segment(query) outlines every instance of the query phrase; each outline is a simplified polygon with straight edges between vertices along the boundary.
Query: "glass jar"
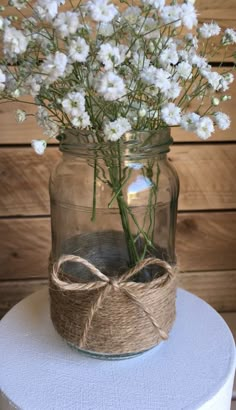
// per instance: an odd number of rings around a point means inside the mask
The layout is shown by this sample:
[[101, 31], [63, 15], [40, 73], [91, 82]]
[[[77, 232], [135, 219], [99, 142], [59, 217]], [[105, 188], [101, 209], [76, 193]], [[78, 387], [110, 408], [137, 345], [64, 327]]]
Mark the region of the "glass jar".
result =
[[[169, 129], [165, 128], [159, 131], [145, 132], [129, 132], [124, 135], [121, 140], [115, 142], [105, 141], [98, 136], [86, 133], [78, 133], [71, 131], [61, 137], [60, 148], [63, 156], [51, 174], [50, 185], [52, 244], [52, 258], [55, 262], [63, 254], [78, 255], [92, 263], [102, 272], [110, 277], [120, 275], [135, 265], [141, 260], [153, 256], [166, 261], [173, 266], [176, 262], [175, 249], [175, 237], [179, 184], [177, 174], [167, 157], [172, 140]], [[97, 280], [88, 269], [71, 262], [65, 262], [63, 270], [83, 282], [89, 282]], [[147, 282], [163, 274], [163, 269], [149, 266], [138, 272], [132, 280], [139, 282]]]

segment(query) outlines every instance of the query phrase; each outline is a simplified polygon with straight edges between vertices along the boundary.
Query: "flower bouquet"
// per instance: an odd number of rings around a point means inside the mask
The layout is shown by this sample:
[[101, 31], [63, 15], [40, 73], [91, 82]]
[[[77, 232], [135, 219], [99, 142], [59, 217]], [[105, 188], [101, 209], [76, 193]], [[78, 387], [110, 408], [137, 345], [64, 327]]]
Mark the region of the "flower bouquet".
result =
[[[31, 141], [36, 154], [42, 155], [50, 139], [57, 138], [64, 158], [53, 173], [51, 179], [52, 239], [52, 253], [53, 265], [51, 278], [52, 319], [59, 333], [72, 344], [87, 351], [112, 355], [135, 354], [153, 346], [166, 337], [173, 323], [175, 312], [175, 285], [173, 268], [175, 264], [175, 232], [178, 192], [178, 177], [166, 157], [171, 141], [169, 127], [178, 127], [194, 133], [202, 140], [208, 139], [217, 127], [223, 131], [230, 126], [229, 116], [218, 110], [217, 106], [230, 98], [227, 92], [233, 80], [232, 66], [217, 71], [209, 63], [220, 50], [224, 49], [224, 58], [231, 57], [229, 46], [236, 43], [236, 32], [228, 27], [223, 33], [215, 21], [199, 25], [193, 0], [177, 1], [153, 0], [121, 1], [97, 0], [51, 0], [9, 0], [17, 13], [6, 18], [0, 17], [0, 32], [3, 48], [0, 63], [0, 95], [2, 101], [25, 102], [24, 96], [31, 96], [29, 103], [38, 107], [34, 118], [43, 129], [44, 139]], [[28, 112], [16, 109], [17, 122], [27, 121]], [[122, 324], [113, 324], [120, 311]], [[58, 320], [59, 312], [66, 312], [62, 319]], [[60, 290], [63, 295], [70, 294], [68, 298], [60, 298]], [[72, 294], [76, 295], [72, 303]]]

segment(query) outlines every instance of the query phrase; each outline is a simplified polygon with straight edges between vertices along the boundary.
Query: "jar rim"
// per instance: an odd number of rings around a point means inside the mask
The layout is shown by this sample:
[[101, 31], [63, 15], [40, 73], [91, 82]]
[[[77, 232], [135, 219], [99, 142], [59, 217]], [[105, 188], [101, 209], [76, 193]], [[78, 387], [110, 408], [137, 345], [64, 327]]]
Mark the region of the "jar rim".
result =
[[103, 150], [107, 150], [111, 151], [118, 146], [122, 157], [131, 159], [132, 158], [154, 156], [167, 153], [170, 149], [170, 145], [174, 142], [170, 134], [170, 130], [169, 126], [164, 128], [160, 128], [156, 130], [140, 130], [142, 131], [133, 130], [125, 133], [119, 141], [110, 141], [105, 139], [102, 133], [99, 134], [91, 131], [78, 130], [68, 130], [58, 138], [60, 140], [60, 144], [59, 148], [61, 152], [71, 154], [77, 156], [101, 156]]

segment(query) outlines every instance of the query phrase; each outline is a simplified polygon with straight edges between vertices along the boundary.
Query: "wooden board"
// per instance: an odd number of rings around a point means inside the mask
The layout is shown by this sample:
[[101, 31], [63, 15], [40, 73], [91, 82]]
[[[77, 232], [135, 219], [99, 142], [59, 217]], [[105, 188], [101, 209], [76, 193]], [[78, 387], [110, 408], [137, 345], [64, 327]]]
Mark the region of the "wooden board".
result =
[[[176, 238], [178, 263], [180, 269], [184, 276], [187, 272], [198, 271], [209, 271], [232, 270], [236, 269], [236, 212], [221, 213], [219, 212], [205, 213], [197, 212], [195, 213], [182, 213], [178, 215], [177, 234]], [[48, 274], [48, 258], [51, 246], [50, 222], [50, 218], [13, 218], [13, 219], [0, 219], [0, 280], [7, 280], [39, 278], [46, 278]]]
[[[235, 181], [236, 161], [236, 145], [230, 144], [213, 145], [203, 144], [194, 145], [185, 144], [173, 146], [169, 157], [179, 174], [181, 185], [181, 191], [179, 203], [179, 210], [199, 210], [236, 209], [236, 185]], [[50, 171], [56, 164], [60, 156], [58, 149], [53, 147], [48, 147], [45, 156], [38, 156], [31, 149], [23, 148], [3, 148], [0, 152], [0, 173], [1, 177], [0, 192], [0, 216], [33, 215], [42, 215], [49, 214], [49, 206], [48, 183]]]
[[0, 282], [0, 318], [12, 307], [22, 299], [30, 294], [47, 286], [47, 280], [23, 281], [18, 281], [4, 281]]
[[236, 310], [236, 270], [231, 271], [203, 272], [181, 273], [178, 278], [180, 286], [189, 291], [195, 294], [203, 299], [216, 309], [221, 312], [234, 311]]

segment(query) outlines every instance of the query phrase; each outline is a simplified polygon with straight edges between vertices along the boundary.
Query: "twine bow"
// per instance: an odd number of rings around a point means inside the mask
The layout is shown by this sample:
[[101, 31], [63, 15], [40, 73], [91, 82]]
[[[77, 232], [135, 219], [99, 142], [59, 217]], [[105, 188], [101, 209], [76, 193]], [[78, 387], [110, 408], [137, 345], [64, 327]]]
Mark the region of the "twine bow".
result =
[[[160, 327], [152, 313], [133, 293], [130, 288], [134, 283], [139, 286], [148, 285], [143, 283], [128, 282], [133, 276], [144, 268], [150, 265], [156, 265], [162, 268], [164, 268], [165, 272], [162, 276], [155, 280], [159, 287], [164, 285], [168, 280], [174, 276], [174, 270], [168, 263], [160, 259], [151, 257], [140, 261], [137, 265], [120, 276], [115, 278], [114, 277], [110, 278], [104, 274], [91, 263], [85, 259], [75, 255], [62, 255], [57, 262], [53, 264], [51, 278], [52, 282], [62, 290], [67, 291], [79, 291], [100, 289], [98, 297], [94, 303], [92, 303], [88, 317], [85, 323], [79, 345], [82, 349], [86, 344], [88, 333], [92, 323], [94, 315], [98, 311], [107, 295], [112, 289], [116, 291], [121, 291], [146, 314], [148, 318], [163, 340], [168, 338], [167, 333]], [[85, 283], [71, 283], [68, 278], [65, 281], [60, 274], [60, 269], [63, 263], [68, 262], [68, 261], [80, 263], [87, 267], [93, 275], [97, 277], [101, 281], [97, 281]], [[151, 286], [153, 282], [148, 283]]]

